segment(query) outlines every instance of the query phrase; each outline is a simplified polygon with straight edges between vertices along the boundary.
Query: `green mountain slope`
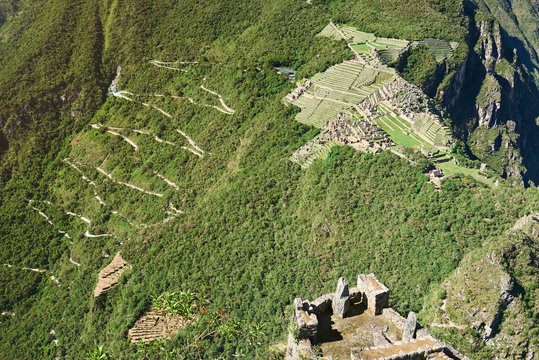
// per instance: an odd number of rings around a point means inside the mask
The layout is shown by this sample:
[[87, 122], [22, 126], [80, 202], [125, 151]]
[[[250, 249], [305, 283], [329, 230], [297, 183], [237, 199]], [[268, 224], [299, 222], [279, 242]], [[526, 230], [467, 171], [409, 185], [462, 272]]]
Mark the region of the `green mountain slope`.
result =
[[[511, 187], [500, 178], [501, 186], [490, 188], [463, 174], [444, 180], [439, 193], [424, 174], [433, 164], [420, 154], [410, 154], [413, 164], [387, 151], [376, 155], [359, 153], [346, 146], [333, 147], [327, 159], [314, 161], [307, 171], [288, 160], [291, 153], [317, 135], [318, 131], [293, 120], [298, 110], [284, 105], [281, 99], [295, 87], [272, 67], [279, 66], [296, 69], [298, 78], [314, 75], [353, 56], [344, 43], [316, 36], [331, 20], [346, 22], [383, 37], [438, 38], [461, 43], [433, 88], [451, 82], [466, 59], [466, 21], [460, 2], [410, 1], [299, 1], [245, 2], [185, 1], [57, 0], [47, 1], [0, 2], [4, 21], [0, 28], [0, 240], [0, 334], [0, 357], [18, 359], [83, 358], [99, 345], [114, 358], [145, 358], [136, 346], [129, 343], [128, 331], [150, 305], [151, 297], [167, 291], [200, 290], [241, 324], [243, 331], [237, 339], [211, 338], [202, 350], [202, 358], [227, 358], [240, 351], [250, 358], [265, 357], [269, 345], [281, 340], [285, 332], [278, 308], [289, 305], [298, 292], [309, 296], [326, 292], [336, 278], [371, 271], [393, 291], [392, 306], [401, 311], [420, 311], [426, 294], [452, 274], [466, 254], [507, 230], [515, 220], [537, 209], [538, 189]], [[93, 294], [100, 272], [118, 251], [131, 266], [114, 287], [96, 299]], [[255, 347], [246, 335], [251, 325], [265, 323], [264, 335]], [[186, 356], [185, 333], [181, 332], [168, 344]], [[113, 83], [120, 65], [120, 77]]]
[[[504, 235], [487, 242], [482, 248], [473, 251], [467, 255], [455, 272], [438, 288], [433, 291], [422, 311], [424, 322], [432, 324], [438, 334], [452, 342], [460, 342], [462, 346], [477, 354], [478, 358], [490, 359], [500, 353], [509, 358], [516, 358], [526, 351], [529, 346], [536, 346], [539, 322], [537, 315], [537, 270], [538, 232], [537, 213], [521, 218]], [[482, 340], [486, 341], [489, 346], [485, 346]]]

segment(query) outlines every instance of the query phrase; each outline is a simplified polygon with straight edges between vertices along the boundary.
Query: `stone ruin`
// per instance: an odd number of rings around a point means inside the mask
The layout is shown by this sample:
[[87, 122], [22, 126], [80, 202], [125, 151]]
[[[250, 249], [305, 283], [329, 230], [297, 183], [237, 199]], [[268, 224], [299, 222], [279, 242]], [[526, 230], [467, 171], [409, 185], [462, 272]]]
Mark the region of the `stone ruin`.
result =
[[391, 99], [393, 106], [403, 109], [407, 110], [406, 112], [413, 116], [414, 113], [422, 113], [429, 112], [429, 108], [431, 107], [430, 101], [420, 88], [416, 86], [405, 81], [401, 81], [398, 91], [394, 95]]
[[[422, 119], [429, 119], [443, 129], [449, 132], [449, 129], [442, 122], [439, 116], [432, 112], [434, 105], [430, 99], [422, 92], [420, 88], [407, 82], [400, 77], [396, 76], [394, 80], [380, 88], [355, 106], [356, 109], [363, 117], [376, 119], [385, 115], [377, 109], [377, 105], [382, 104], [387, 105], [399, 113], [391, 112], [392, 117], [400, 116], [410, 122], [415, 132], [420, 133], [421, 127]], [[445, 140], [443, 143], [433, 145], [440, 147], [451, 147], [450, 141]]]
[[373, 273], [368, 275], [359, 275], [358, 278], [357, 287], [360, 292], [363, 296], [363, 302], [366, 303], [367, 309], [373, 313], [374, 315], [378, 315], [382, 314], [383, 310], [389, 307], [389, 290], [387, 287], [377, 280]]
[[351, 120], [352, 114], [347, 111], [343, 111], [336, 117], [329, 121], [325, 129], [317, 136], [294, 152], [291, 157], [293, 161], [300, 162], [304, 161], [310, 157], [315, 150], [314, 144], [323, 145], [329, 142], [334, 142], [340, 145], [348, 145], [356, 150], [374, 154], [386, 149], [394, 144], [387, 134], [377, 124], [358, 118], [353, 121]]
[[135, 344], [142, 341], [146, 342], [150, 342], [154, 340], [171, 339], [173, 335], [178, 333], [181, 328], [185, 327], [186, 324], [179, 319], [163, 313], [163, 314], [153, 311], [148, 311], [137, 320], [131, 329], [129, 329], [128, 334], [131, 340], [131, 343]]
[[118, 252], [110, 263], [98, 273], [98, 281], [96, 286], [94, 290], [94, 295], [96, 298], [113, 287], [117, 284], [119, 279], [122, 274], [127, 268], [131, 268], [131, 265], [126, 262], [121, 256], [119, 252]]
[[[335, 143], [339, 145], [348, 145], [359, 151], [371, 153], [376, 153], [394, 145], [388, 134], [379, 127], [375, 120], [386, 115], [378, 109], [378, 105], [383, 104], [393, 109], [389, 114], [396, 118], [400, 116], [412, 125], [412, 131], [434, 146], [435, 150], [445, 150], [451, 145], [447, 139], [436, 143], [422, 135], [422, 126], [425, 119], [437, 124], [439, 128], [449, 132], [448, 128], [441, 122], [440, 117], [430, 110], [434, 108], [431, 100], [416, 86], [409, 83], [395, 74], [393, 80], [383, 86], [356, 104], [351, 104], [351, 108], [358, 112], [357, 120], [351, 121], [352, 115], [347, 109], [329, 121], [320, 134], [308, 143], [302, 146], [290, 156], [291, 160], [300, 164], [304, 167], [309, 165], [308, 160], [316, 158], [320, 152], [320, 146], [330, 143]], [[313, 84], [311, 80], [306, 80], [304, 84], [297, 82], [297, 88], [286, 96], [286, 101], [293, 102], [306, 93]], [[409, 135], [407, 130], [402, 130], [405, 134]]]
[[289, 101], [293, 101], [297, 99], [302, 95], [312, 86], [312, 82], [308, 79], [305, 84], [306, 85], [302, 85], [298, 80], [297, 84], [297, 88], [286, 96], [286, 97]]
[[[465, 356], [459, 353], [452, 347], [435, 338], [425, 329], [418, 325], [415, 313], [411, 312], [406, 319], [389, 307], [389, 289], [376, 279], [373, 273], [366, 275], [359, 275], [355, 287], [349, 288], [348, 284], [344, 278], [339, 278], [335, 293], [326, 294], [312, 301], [295, 298], [293, 306], [293, 324], [296, 329], [295, 334], [289, 331], [285, 360], [309, 359], [313, 360], [332, 359], [335, 354], [329, 354], [318, 355], [312, 345], [318, 345], [323, 349], [325, 340], [323, 336], [324, 317], [330, 314], [332, 321], [328, 324], [333, 324], [341, 318], [344, 322], [348, 319], [352, 320], [356, 317], [362, 317], [362, 321], [357, 323], [370, 335], [369, 339], [353, 339], [362, 343], [369, 343], [369, 346], [352, 346], [347, 350], [351, 360], [412, 360], [435, 359], [452, 359], [469, 360]], [[372, 326], [374, 322], [385, 325], [385, 331], [374, 331]], [[397, 330], [392, 334], [387, 334], [390, 327]], [[341, 340], [328, 340], [334, 342], [347, 340], [341, 337]], [[362, 309], [359, 313], [356, 309]]]
[[354, 122], [350, 120], [351, 114], [347, 112], [342, 112], [335, 118], [329, 121], [327, 127], [318, 137], [318, 141], [322, 143], [330, 141], [334, 141], [341, 145], [349, 145], [355, 149], [360, 151], [367, 152], [376, 153], [381, 150], [385, 150], [389, 146], [394, 145], [388, 136], [377, 124], [357, 118]]
[[443, 170], [440, 168], [436, 167], [436, 168], [425, 174], [429, 177], [429, 181], [435, 185], [435, 190], [437, 191], [441, 191], [441, 180], [445, 177], [444, 174]]

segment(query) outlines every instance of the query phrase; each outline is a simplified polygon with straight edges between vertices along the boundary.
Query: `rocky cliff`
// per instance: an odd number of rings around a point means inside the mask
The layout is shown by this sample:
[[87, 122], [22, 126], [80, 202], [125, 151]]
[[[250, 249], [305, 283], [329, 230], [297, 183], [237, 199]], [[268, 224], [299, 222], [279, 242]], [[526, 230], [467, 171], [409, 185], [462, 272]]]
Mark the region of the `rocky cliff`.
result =
[[453, 133], [467, 143], [470, 153], [503, 175], [515, 179], [516, 183], [538, 182], [539, 174], [536, 164], [537, 154], [535, 139], [539, 131], [536, 121], [539, 115], [538, 91], [530, 75], [522, 65], [515, 51], [509, 48], [503, 30], [496, 20], [472, 9], [468, 9], [470, 21], [467, 41], [469, 50], [465, 60], [446, 88], [440, 90], [439, 95], [452, 120]]

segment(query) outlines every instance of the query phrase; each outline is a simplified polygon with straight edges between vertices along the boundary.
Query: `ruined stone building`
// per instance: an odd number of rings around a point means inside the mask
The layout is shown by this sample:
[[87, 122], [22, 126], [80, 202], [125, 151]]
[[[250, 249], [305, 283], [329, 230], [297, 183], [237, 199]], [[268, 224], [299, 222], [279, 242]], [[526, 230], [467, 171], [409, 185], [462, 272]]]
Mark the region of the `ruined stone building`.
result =
[[370, 360], [378, 359], [391, 360], [454, 359], [468, 359], [448, 345], [433, 337], [428, 331], [417, 324], [416, 316], [412, 311], [406, 319], [389, 307], [389, 289], [376, 279], [374, 274], [358, 275], [356, 287], [350, 288], [344, 278], [339, 278], [335, 293], [326, 294], [312, 301], [295, 298], [293, 306], [293, 331], [289, 332], [286, 360], [306, 359], [327, 360], [333, 359]]

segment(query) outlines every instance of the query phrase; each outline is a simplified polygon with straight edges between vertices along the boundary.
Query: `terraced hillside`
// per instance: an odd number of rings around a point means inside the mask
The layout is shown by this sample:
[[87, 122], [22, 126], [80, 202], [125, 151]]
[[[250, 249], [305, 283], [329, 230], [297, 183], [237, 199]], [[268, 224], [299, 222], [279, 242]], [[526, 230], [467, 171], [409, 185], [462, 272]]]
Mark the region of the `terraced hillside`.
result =
[[331, 67], [327, 70], [312, 77], [308, 82], [307, 89], [298, 96], [290, 96], [286, 98], [294, 105], [301, 107], [302, 111], [295, 117], [299, 122], [321, 128], [325, 126], [329, 120], [345, 109], [353, 106], [379, 89], [390, 82], [393, 78], [392, 74], [384, 71], [380, 77], [380, 71], [374, 68], [365, 66], [355, 61], [347, 61]]
[[355, 54], [358, 60], [364, 62], [380, 62], [383, 64], [389, 64], [395, 62], [401, 53], [409, 47], [421, 44], [425, 44], [438, 62], [440, 62], [452, 56], [454, 51], [459, 44], [456, 42], [449, 42], [444, 40], [432, 38], [428, 38], [422, 41], [410, 41], [406, 40], [377, 37], [374, 34], [361, 31], [354, 27], [343, 24], [335, 24], [331, 21], [318, 36], [328, 37], [334, 40], [344, 39], [348, 43], [350, 48]]
[[[394, 51], [395, 58], [410, 43], [404, 40], [376, 38], [373, 34], [362, 32], [349, 26], [338, 26], [330, 22], [319, 35], [337, 39], [338, 35], [347, 40], [348, 46], [356, 53], [356, 59], [335, 65], [323, 72], [316, 74], [310, 79], [298, 82], [298, 88], [285, 98], [288, 102], [302, 109], [296, 116], [296, 121], [322, 129], [326, 129], [329, 122], [345, 111], [374, 125], [380, 126], [392, 139], [396, 144], [426, 151], [448, 151], [451, 140], [450, 130], [441, 123], [441, 119], [426, 107], [428, 101], [422, 92], [399, 77], [394, 70], [384, 65], [375, 56], [367, 57], [363, 55], [368, 53], [383, 57], [388, 54], [380, 51]], [[336, 143], [341, 143], [338, 139], [325, 141], [318, 136], [309, 146], [292, 155], [291, 160], [299, 163], [303, 167], [309, 166], [315, 158], [324, 158], [327, 154], [327, 149]], [[445, 41], [428, 41], [440, 47]], [[440, 56], [447, 54], [440, 50]]]
[[[536, 191], [506, 186], [487, 188], [466, 174], [442, 180], [437, 189], [424, 174], [433, 165], [420, 153], [399, 146], [377, 122], [379, 117], [410, 119], [411, 128], [397, 131], [412, 142], [411, 133], [428, 149], [435, 147], [416, 132], [431, 136], [433, 119], [421, 113], [423, 102], [409, 103], [411, 90], [380, 59], [400, 46], [370, 37], [357, 46], [377, 64], [371, 67], [332, 25], [327, 31], [332, 38], [317, 36], [331, 18], [346, 19], [384, 36], [421, 39], [439, 36], [463, 45], [459, 53], [444, 64], [450, 77], [464, 62], [467, 17], [458, 3], [438, 11], [436, 1], [271, 1], [225, 1], [165, 0], [95, 1], [91, 0], [7, 1], [18, 5], [6, 14], [0, 4], [0, 59], [0, 249], [0, 359], [234, 359], [281, 358], [280, 354], [268, 354], [287, 332], [287, 319], [281, 317], [299, 291], [307, 297], [330, 291], [335, 278], [373, 272], [394, 291], [390, 305], [402, 313], [421, 311], [425, 294], [452, 273], [467, 253], [482, 246], [488, 238], [502, 234], [515, 220], [537, 206]], [[157, 295], [186, 292], [197, 294], [192, 321], [175, 327], [151, 306]], [[274, 67], [290, 69], [300, 78], [324, 72], [333, 66], [339, 81], [332, 83], [332, 76], [301, 82], [296, 98], [313, 109], [303, 122], [293, 120], [300, 109], [281, 101], [295, 86]], [[311, 148], [291, 162], [290, 154], [307, 145]], [[451, 166], [453, 155], [444, 155]], [[318, 101], [314, 109], [306, 101]]]
[[[382, 64], [376, 56], [381, 56], [378, 48], [386, 46], [402, 50], [410, 43], [396, 39], [378, 39], [372, 34], [363, 32], [348, 26], [338, 26], [330, 22], [319, 35], [337, 39], [338, 35], [347, 40], [349, 48], [355, 51], [356, 58], [333, 66], [321, 73], [315, 74], [312, 78], [298, 82], [298, 88], [286, 96], [285, 101], [301, 108], [295, 119], [302, 123], [322, 129], [323, 133], [292, 154], [290, 159], [305, 168], [311, 165], [314, 160], [326, 158], [330, 148], [335, 145], [348, 144], [361, 151], [376, 152], [385, 149], [392, 151], [402, 156], [400, 147], [420, 150], [425, 154], [448, 175], [463, 173], [492, 187], [493, 182], [479, 174], [479, 170], [459, 166], [449, 153], [453, 142], [449, 128], [444, 125], [441, 117], [431, 112], [432, 105], [424, 93], [417, 87], [405, 81], [390, 68]], [[359, 132], [351, 137], [343, 137], [344, 128], [328, 128], [328, 122], [346, 113], [351, 114], [350, 121], [355, 117], [381, 129], [390, 137], [393, 144], [386, 142], [380, 143], [376, 136], [376, 131], [369, 135]], [[451, 55], [453, 47], [458, 45], [435, 39], [428, 39], [423, 42], [432, 50], [438, 61], [442, 61]], [[353, 44], [358, 42], [367, 47], [359, 48]], [[365, 57], [363, 53], [369, 53], [375, 56]]]

